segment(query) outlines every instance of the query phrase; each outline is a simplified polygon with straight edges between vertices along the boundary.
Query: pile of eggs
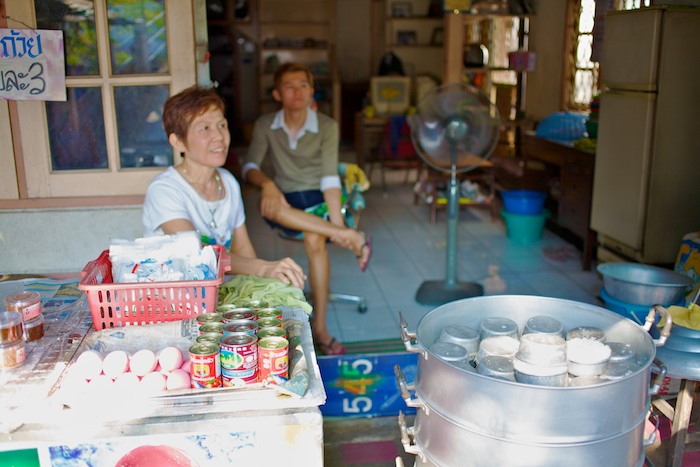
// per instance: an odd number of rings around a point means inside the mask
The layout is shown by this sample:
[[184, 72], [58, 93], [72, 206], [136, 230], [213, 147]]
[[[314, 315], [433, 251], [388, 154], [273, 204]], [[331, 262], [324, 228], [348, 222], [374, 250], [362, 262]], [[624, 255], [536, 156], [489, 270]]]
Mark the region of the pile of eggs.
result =
[[157, 352], [147, 349], [142, 349], [130, 354], [122, 350], [114, 350], [104, 354], [94, 350], [83, 351], [69, 369], [67, 377], [62, 386], [68, 386], [74, 389], [80, 389], [106, 391], [136, 391], [147, 394], [153, 394], [168, 390], [185, 389], [191, 389], [190, 362], [179, 348], [172, 346], [168, 346]]

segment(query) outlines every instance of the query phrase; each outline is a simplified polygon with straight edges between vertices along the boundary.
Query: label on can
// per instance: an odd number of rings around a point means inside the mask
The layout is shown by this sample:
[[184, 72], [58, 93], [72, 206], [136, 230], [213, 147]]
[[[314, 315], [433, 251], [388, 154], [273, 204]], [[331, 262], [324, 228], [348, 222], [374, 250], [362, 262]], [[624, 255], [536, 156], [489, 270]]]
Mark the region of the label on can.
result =
[[265, 308], [261, 308], [256, 311], [257, 319], [264, 318], [270, 318], [268, 317], [276, 318], [282, 320], [282, 310], [278, 308], [270, 307]]
[[252, 335], [230, 335], [222, 337], [219, 344], [220, 350], [220, 357], [222, 372], [225, 381], [234, 385], [233, 380], [239, 379], [247, 383], [257, 382], [258, 378], [258, 340], [256, 336]]
[[264, 317], [266, 318], [258, 318], [257, 323], [259, 328], [268, 327], [278, 327], [282, 328], [282, 322], [280, 319], [276, 318], [268, 317]]
[[190, 363], [192, 383], [194, 388], [216, 388], [221, 386], [221, 381], [220, 350], [217, 344], [205, 342], [198, 342], [191, 346], [189, 350], [190, 356]]
[[259, 380], [263, 381], [271, 374], [279, 375], [286, 378], [289, 364], [288, 355], [288, 350], [289, 344], [286, 338], [279, 337], [267, 337], [259, 340]]
[[258, 326], [256, 322], [252, 320], [246, 319], [242, 319], [238, 320], [234, 320], [223, 325], [223, 335], [242, 334], [248, 334], [254, 336], [257, 330]]
[[259, 328], [257, 333], [258, 339], [262, 339], [266, 337], [281, 337], [286, 338], [286, 331], [282, 328], [276, 327], [267, 327]]
[[223, 322], [210, 322], [205, 324], [204, 324], [199, 327], [199, 335], [202, 335], [210, 333], [216, 333], [223, 334], [223, 330], [224, 324]]
[[239, 307], [227, 311], [223, 313], [222, 318], [223, 322], [226, 323], [236, 320], [246, 319], [251, 320], [255, 319], [255, 311], [250, 308], [245, 308]]
[[197, 316], [196, 320], [200, 326], [208, 323], [215, 322], [222, 322], [222, 313], [204, 313]]

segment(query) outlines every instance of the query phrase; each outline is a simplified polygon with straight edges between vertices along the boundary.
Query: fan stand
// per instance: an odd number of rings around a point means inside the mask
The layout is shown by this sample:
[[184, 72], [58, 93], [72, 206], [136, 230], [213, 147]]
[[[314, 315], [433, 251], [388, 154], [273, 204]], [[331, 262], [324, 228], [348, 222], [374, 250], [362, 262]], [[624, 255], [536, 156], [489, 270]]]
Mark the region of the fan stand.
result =
[[447, 211], [448, 215], [447, 226], [446, 275], [444, 281], [435, 280], [423, 282], [416, 293], [416, 302], [425, 305], [440, 305], [457, 300], [483, 295], [483, 288], [479, 283], [461, 282], [457, 281], [457, 241], [459, 206], [459, 201], [457, 177], [457, 144], [467, 135], [467, 124], [461, 119], [451, 119], [446, 124], [446, 137], [450, 145], [451, 167]]

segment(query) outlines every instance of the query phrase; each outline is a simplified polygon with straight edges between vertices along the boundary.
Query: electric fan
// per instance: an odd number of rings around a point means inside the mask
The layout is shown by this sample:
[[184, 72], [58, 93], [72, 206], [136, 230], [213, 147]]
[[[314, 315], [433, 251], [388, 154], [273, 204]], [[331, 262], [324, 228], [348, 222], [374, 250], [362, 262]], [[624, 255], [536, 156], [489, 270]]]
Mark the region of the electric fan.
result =
[[483, 289], [480, 284], [457, 281], [457, 235], [459, 208], [459, 200], [457, 174], [469, 171], [479, 167], [484, 159], [488, 158], [497, 144], [500, 128], [500, 120], [497, 108], [482, 91], [472, 86], [460, 83], [451, 83], [438, 86], [426, 94], [419, 102], [415, 114], [408, 119], [411, 130], [412, 141], [417, 152], [427, 164], [438, 171], [450, 173], [447, 207], [448, 218], [447, 224], [446, 276], [444, 281], [437, 280], [425, 281], [416, 293], [416, 302], [427, 305], [439, 305], [459, 299], [483, 295]]

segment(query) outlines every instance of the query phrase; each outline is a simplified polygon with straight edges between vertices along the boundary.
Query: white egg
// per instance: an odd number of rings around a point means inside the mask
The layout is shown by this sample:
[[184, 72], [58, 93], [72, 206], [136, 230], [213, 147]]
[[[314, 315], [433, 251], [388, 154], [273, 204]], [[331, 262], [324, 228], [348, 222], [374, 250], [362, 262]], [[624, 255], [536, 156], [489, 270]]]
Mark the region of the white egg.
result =
[[189, 375], [191, 372], [191, 361], [188, 357], [188, 359], [184, 360], [182, 365], [181, 365], [180, 369], [186, 371]]
[[103, 357], [99, 352], [92, 350], [86, 350], [79, 355], [76, 361], [78, 368], [78, 370], [84, 379], [91, 380], [101, 374], [103, 369]]
[[164, 348], [159, 352], [158, 356], [158, 360], [160, 364], [162, 369], [169, 372], [180, 368], [184, 360], [182, 351], [178, 348], [173, 346], [169, 346]]
[[91, 392], [94, 391], [106, 392], [111, 390], [113, 385], [113, 380], [109, 377], [105, 375], [98, 375], [90, 381], [88, 387]]
[[139, 388], [140, 378], [135, 374], [131, 372], [127, 372], [120, 375], [115, 379], [114, 384], [116, 391], [121, 392], [132, 393]]
[[187, 389], [191, 388], [191, 378], [189, 373], [181, 369], [175, 369], [168, 375], [166, 386], [167, 390], [183, 389]]
[[131, 356], [130, 363], [131, 372], [135, 373], [138, 376], [142, 377], [151, 372], [156, 368], [157, 360], [155, 353], [148, 349], [143, 349], [138, 351]]
[[114, 379], [122, 374], [127, 372], [129, 368], [129, 356], [125, 351], [121, 350], [110, 351], [104, 358], [103, 363], [103, 370], [104, 374]]
[[145, 375], [141, 380], [139, 386], [142, 391], [146, 394], [152, 394], [157, 393], [166, 389], [166, 377], [162, 373], [156, 372], [152, 372]]
[[170, 372], [166, 370], [161, 367], [160, 363], [159, 362], [154, 370], [154, 371], [162, 374], [167, 378]]

